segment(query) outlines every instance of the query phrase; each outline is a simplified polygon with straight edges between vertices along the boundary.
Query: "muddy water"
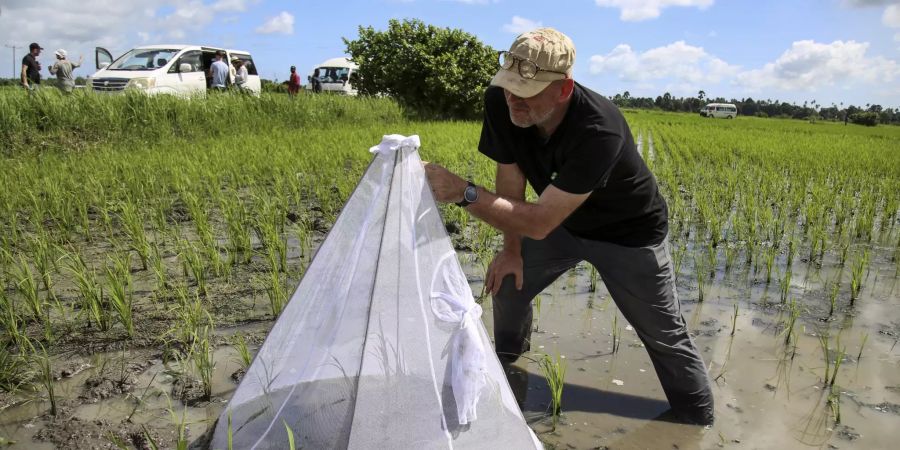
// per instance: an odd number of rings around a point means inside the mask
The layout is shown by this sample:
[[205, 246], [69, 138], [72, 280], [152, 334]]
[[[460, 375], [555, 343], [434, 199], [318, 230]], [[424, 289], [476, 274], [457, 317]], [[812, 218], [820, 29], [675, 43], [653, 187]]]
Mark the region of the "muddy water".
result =
[[[822, 268], [796, 264], [790, 290], [800, 309], [793, 342], [785, 346], [784, 324], [790, 314], [781, 302], [776, 276], [768, 286], [752, 268], [739, 265], [728, 274], [720, 270], [706, 288], [705, 302], [697, 303], [697, 285], [689, 267], [683, 267], [678, 283], [683, 313], [708, 366], [716, 401], [717, 423], [709, 429], [669, 422], [664, 414], [668, 407], [646, 352], [624, 318], [618, 317], [622, 343], [617, 353], [612, 353], [612, 323], [616, 308], [602, 284], [592, 293], [586, 265], [569, 272], [541, 294], [541, 314], [536, 316], [532, 358], [541, 352], [565, 355], [567, 366], [561, 421], [554, 431], [548, 418], [550, 393], [537, 365], [522, 358], [507, 374], [528, 421], [548, 448], [818, 448], [896, 448], [893, 441], [900, 416], [900, 288], [893, 263], [876, 251], [859, 300], [850, 308], [844, 288], [835, 314], [829, 318], [825, 282], [836, 277], [831, 263]], [[219, 326], [212, 400], [187, 406], [171, 396], [173, 380], [154, 349], [136, 350], [124, 354], [113, 352], [86, 357], [66, 356], [55, 361], [54, 368], [66, 368], [75, 374], [55, 382], [63, 423], [46, 415], [50, 405], [37, 394], [32, 401], [0, 409], [0, 436], [17, 443], [10, 448], [44, 449], [57, 448], [47, 436], [68, 426], [67, 432], [84, 437], [59, 444], [59, 448], [109, 447], [108, 431], [126, 436], [147, 427], [163, 448], [173, 446], [178, 422], [184, 417], [188, 441], [197, 441], [211, 427], [235, 389], [236, 354], [224, 338], [238, 332], [263, 336], [273, 324], [270, 320], [233, 327]], [[840, 343], [847, 350], [837, 377], [842, 424], [836, 424], [823, 381], [825, 367], [819, 334], [830, 329], [832, 343], [841, 328]], [[87, 387], [88, 380], [100, 376], [113, 379], [124, 370], [130, 374], [128, 390], [98, 394]], [[474, 293], [482, 291], [480, 264], [465, 264]], [[483, 321], [490, 331], [492, 322], [490, 301], [485, 301]], [[731, 336], [735, 303], [738, 307], [735, 331]], [[861, 360], [856, 358], [865, 335], [866, 341]]]
[[[554, 432], [548, 419], [550, 395], [537, 364], [521, 358], [507, 375], [529, 421], [548, 447], [565, 448], [824, 448], [895, 448], [896, 428], [900, 423], [900, 345], [895, 346], [900, 328], [900, 296], [893, 265], [882, 261], [881, 270], [871, 270], [855, 308], [849, 308], [845, 299], [831, 319], [827, 319], [828, 302], [822, 288], [824, 279], [833, 279], [833, 272], [815, 268], [796, 268], [791, 291], [801, 310], [792, 342], [787, 346], [784, 325], [790, 315], [780, 302], [779, 285], [756, 282], [750, 270], [726, 275], [720, 271], [706, 290], [705, 302], [697, 303], [696, 281], [686, 274], [677, 283], [683, 314], [707, 364], [716, 400], [716, 424], [708, 429], [668, 422], [664, 413], [669, 408], [648, 357], [634, 330], [618, 315], [622, 343], [617, 353], [612, 352], [613, 315], [618, 312], [601, 284], [596, 292], [589, 292], [589, 271], [583, 266], [564, 276], [541, 294], [541, 315], [536, 317], [532, 351], [564, 355], [568, 362], [561, 423]], [[846, 352], [836, 380], [840, 397], [841, 424], [836, 424], [823, 381], [825, 366], [819, 334], [830, 326], [833, 341], [842, 326], [840, 342]], [[491, 328], [490, 301], [486, 301], [484, 323]], [[735, 303], [739, 306], [732, 337], [732, 325]], [[861, 343], [868, 334], [861, 359], [857, 360]], [[476, 292], [482, 287], [477, 282], [472, 284]]]

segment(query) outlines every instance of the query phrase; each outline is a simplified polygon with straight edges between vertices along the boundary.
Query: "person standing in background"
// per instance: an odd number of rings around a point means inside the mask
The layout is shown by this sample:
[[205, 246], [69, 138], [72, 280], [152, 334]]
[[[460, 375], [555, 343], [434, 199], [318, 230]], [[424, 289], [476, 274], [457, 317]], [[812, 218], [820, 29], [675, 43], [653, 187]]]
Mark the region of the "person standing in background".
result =
[[320, 78], [320, 69], [315, 69], [311, 78], [310, 77], [310, 82], [312, 86], [312, 91], [315, 93], [321, 93], [322, 89], [322, 86]]
[[246, 83], [248, 79], [248, 71], [242, 60], [236, 57], [232, 57], [232, 68], [235, 72], [234, 79], [234, 86], [240, 91], [244, 91]]
[[212, 64], [209, 70], [209, 76], [212, 80], [210, 85], [213, 90], [222, 91], [226, 90], [226, 81], [229, 75], [229, 66], [223, 60], [225, 53], [218, 49], [215, 54], [215, 60]]
[[29, 54], [25, 55], [22, 60], [21, 73], [21, 82], [23, 87], [27, 90], [33, 91], [39, 86], [41, 79], [40, 71], [41, 67], [40, 63], [36, 59], [40, 54], [43, 49], [38, 43], [31, 43], [29, 47]]
[[296, 67], [291, 65], [290, 70], [290, 74], [288, 86], [288, 90], [289, 96], [293, 98], [298, 92], [300, 88], [300, 80], [299, 76], [296, 72]]
[[79, 57], [78, 63], [67, 60], [67, 52], [63, 49], [59, 49], [55, 52], [56, 62], [49, 68], [49, 72], [57, 77], [58, 81], [58, 88], [65, 93], [71, 93], [75, 85], [73, 74], [74, 69], [81, 66], [83, 59], [83, 55]]

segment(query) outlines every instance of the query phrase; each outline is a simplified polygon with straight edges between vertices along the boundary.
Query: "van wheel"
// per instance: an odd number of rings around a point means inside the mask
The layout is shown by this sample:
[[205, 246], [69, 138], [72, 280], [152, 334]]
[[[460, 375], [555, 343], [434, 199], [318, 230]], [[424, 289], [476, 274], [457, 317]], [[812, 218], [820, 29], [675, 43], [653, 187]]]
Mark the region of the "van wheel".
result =
[[730, 116], [730, 115], [725, 118], [729, 119], [733, 119], [734, 117], [735, 116]]

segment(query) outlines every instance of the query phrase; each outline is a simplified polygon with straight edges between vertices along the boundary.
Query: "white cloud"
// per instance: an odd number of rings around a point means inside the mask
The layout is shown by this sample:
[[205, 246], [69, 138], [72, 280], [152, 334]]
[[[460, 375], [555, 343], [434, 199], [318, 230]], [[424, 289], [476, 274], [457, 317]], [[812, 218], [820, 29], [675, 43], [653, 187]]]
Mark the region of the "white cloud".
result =
[[262, 34], [276, 34], [274, 33], [289, 35], [294, 33], [294, 16], [286, 11], [283, 11], [275, 16], [270, 18], [262, 25], [255, 29], [256, 32]]
[[696, 7], [702, 9], [706, 8], [712, 5], [715, 0], [594, 0], [598, 6], [616, 8], [620, 9], [620, 19], [624, 21], [640, 21], [659, 17], [663, 9], [673, 6], [686, 7]]
[[887, 26], [893, 28], [900, 28], [900, 4], [894, 4], [888, 6], [884, 11], [882, 17], [882, 22]]
[[682, 41], [678, 41], [671, 44], [642, 52], [635, 52], [629, 45], [621, 44], [605, 55], [595, 55], [590, 58], [590, 74], [615, 73], [624, 81], [645, 82], [651, 80], [675, 80], [678, 84], [688, 86], [700, 86], [719, 82], [738, 73], [739, 67], [728, 63], [708, 53], [702, 48], [689, 45]]
[[515, 34], [520, 34], [543, 26], [542, 22], [538, 21], [533, 21], [529, 19], [518, 16], [513, 16], [511, 22], [502, 26], [503, 31]]
[[852, 41], [835, 41], [829, 44], [819, 43], [809, 40], [796, 42], [772, 63], [765, 64], [762, 68], [741, 73], [734, 79], [737, 84], [753, 90], [765, 88], [773, 88], [785, 90], [813, 90], [838, 84], [847, 86], [858, 83], [863, 84], [891, 83], [896, 78], [900, 78], [900, 66], [895, 61], [879, 56], [866, 56], [869, 44]]
[[[249, 5], [260, 0], [214, 0], [142, 0], [139, 7], [135, 2], [116, 0], [96, 0], [82, 1], [60, 0], [2, 0], [3, 6], [0, 15], [0, 42], [21, 46], [33, 41], [39, 43], [47, 49], [66, 48], [71, 55], [84, 54], [89, 61], [95, 46], [107, 47], [116, 56], [136, 45], [155, 42], [178, 40], [199, 32], [225, 14], [246, 11]], [[29, 25], [22, 29], [23, 22]]]

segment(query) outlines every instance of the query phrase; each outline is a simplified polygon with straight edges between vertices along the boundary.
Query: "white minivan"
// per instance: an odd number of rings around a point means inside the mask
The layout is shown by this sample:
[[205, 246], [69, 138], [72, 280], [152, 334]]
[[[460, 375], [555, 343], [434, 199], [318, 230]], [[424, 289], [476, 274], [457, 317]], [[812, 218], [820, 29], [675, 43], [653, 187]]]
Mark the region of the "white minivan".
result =
[[735, 104], [714, 103], [710, 103], [701, 108], [700, 115], [704, 117], [733, 119], [737, 114], [737, 108]]
[[207, 76], [208, 70], [214, 60], [216, 51], [223, 51], [226, 55], [226, 64], [233, 58], [241, 59], [248, 71], [249, 76], [244, 88], [258, 97], [261, 90], [261, 81], [251, 55], [245, 51], [193, 45], [149, 45], [135, 48], [114, 59], [109, 51], [98, 46], [95, 50], [97, 72], [87, 78], [87, 84], [94, 92], [107, 93], [116, 93], [131, 89], [139, 90], [149, 94], [170, 94], [184, 97], [204, 96], [211, 85]]
[[355, 78], [355, 73], [358, 69], [358, 65], [352, 62], [346, 57], [340, 57], [327, 60], [315, 67], [308, 77], [307, 89], [313, 90], [313, 76], [315, 76], [315, 71], [318, 71], [318, 79], [322, 87], [322, 91], [354, 96], [358, 94], [357, 89], [353, 86], [352, 82]]

